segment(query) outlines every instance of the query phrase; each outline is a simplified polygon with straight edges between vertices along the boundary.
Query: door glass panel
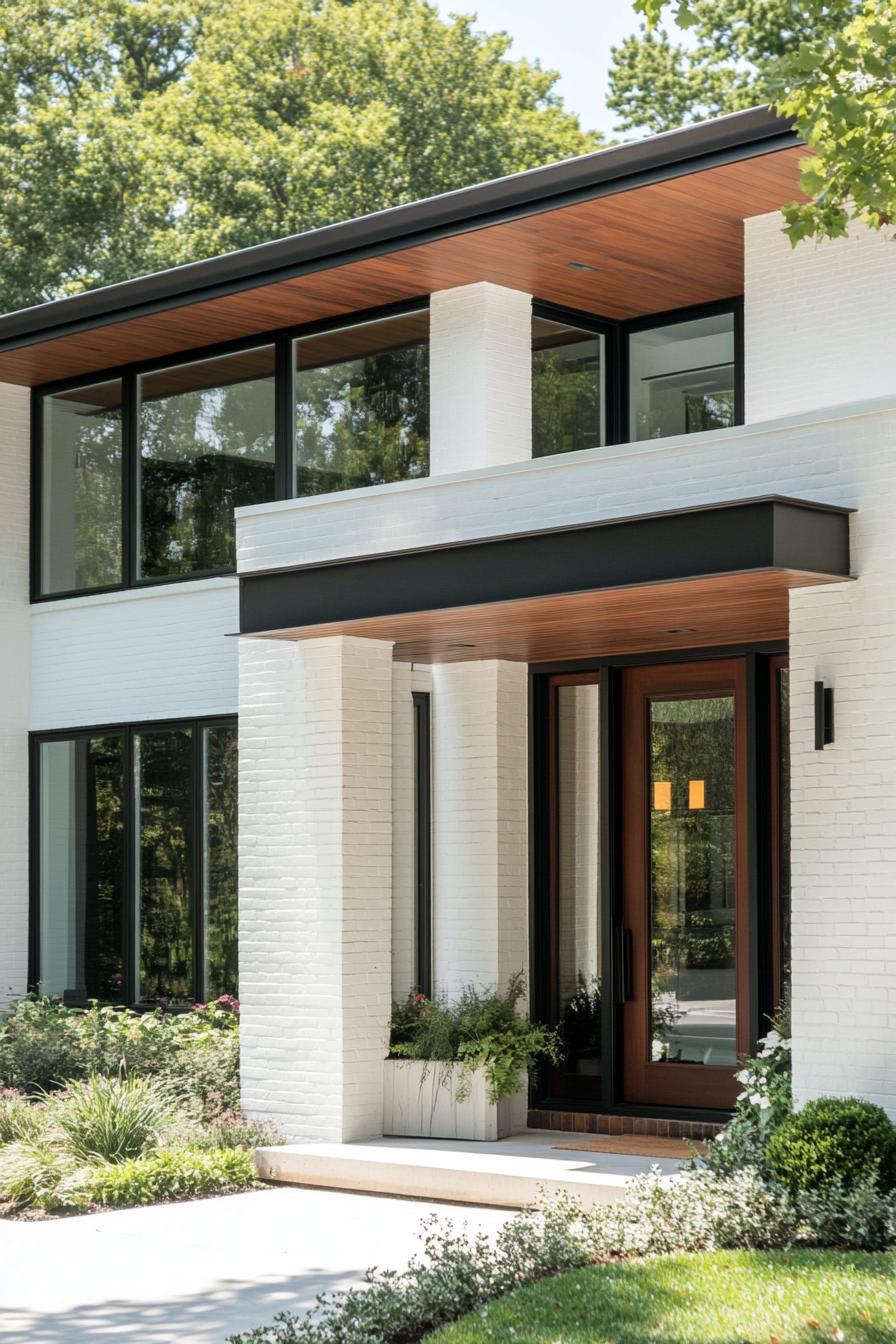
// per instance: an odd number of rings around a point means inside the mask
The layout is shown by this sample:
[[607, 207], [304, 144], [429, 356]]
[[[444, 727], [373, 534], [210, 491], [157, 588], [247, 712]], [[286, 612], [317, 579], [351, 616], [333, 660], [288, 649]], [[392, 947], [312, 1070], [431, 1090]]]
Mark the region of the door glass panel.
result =
[[205, 962], [202, 989], [204, 997], [211, 1000], [225, 994], [236, 996], [238, 992], [237, 812], [237, 730], [234, 724], [208, 726], [202, 730], [203, 758], [203, 816], [204, 876], [203, 898]]
[[556, 911], [556, 982], [557, 1016], [567, 1050], [562, 1071], [587, 1077], [600, 1076], [601, 1026], [598, 767], [598, 684], [557, 686]]
[[655, 700], [650, 703], [649, 742], [650, 772], [650, 858], [649, 897], [651, 964], [651, 1001], [650, 1058], [655, 1062], [732, 1066], [736, 1064], [735, 906], [735, 748], [733, 695], [702, 698]]

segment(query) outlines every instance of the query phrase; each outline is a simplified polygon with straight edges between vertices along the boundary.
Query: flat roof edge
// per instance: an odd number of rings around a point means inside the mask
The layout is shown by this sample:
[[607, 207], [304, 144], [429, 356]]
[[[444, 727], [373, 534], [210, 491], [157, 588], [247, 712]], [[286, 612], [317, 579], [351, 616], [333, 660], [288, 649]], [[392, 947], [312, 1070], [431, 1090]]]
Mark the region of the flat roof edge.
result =
[[802, 144], [791, 123], [762, 106], [634, 141], [306, 232], [56, 300], [0, 316], [0, 352], [41, 343], [80, 331], [254, 288], [314, 270], [327, 269], [370, 255], [400, 250], [447, 235], [471, 231], [511, 217], [536, 213], [656, 180], [662, 180], [710, 166]]

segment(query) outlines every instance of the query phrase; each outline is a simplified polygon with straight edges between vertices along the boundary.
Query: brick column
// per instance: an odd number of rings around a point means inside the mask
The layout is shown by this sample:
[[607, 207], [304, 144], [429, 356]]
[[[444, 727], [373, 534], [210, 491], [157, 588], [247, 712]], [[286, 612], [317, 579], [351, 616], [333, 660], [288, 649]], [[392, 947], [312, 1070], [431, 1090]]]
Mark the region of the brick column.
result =
[[516, 462], [532, 457], [531, 398], [531, 295], [483, 282], [434, 293], [430, 302], [430, 475], [436, 475]]
[[300, 642], [243, 640], [240, 648], [239, 764], [240, 880], [240, 966], [243, 1105], [250, 1116], [275, 1120], [293, 1140], [347, 1141], [382, 1133], [382, 1061], [385, 1056], [390, 1008], [392, 699], [392, 647], [386, 642], [334, 637]]
[[433, 666], [434, 926], [434, 970], [436, 991], [454, 995], [467, 983], [504, 986], [513, 971], [528, 971], [528, 789], [527, 670], [525, 665], [500, 660], [437, 665]]

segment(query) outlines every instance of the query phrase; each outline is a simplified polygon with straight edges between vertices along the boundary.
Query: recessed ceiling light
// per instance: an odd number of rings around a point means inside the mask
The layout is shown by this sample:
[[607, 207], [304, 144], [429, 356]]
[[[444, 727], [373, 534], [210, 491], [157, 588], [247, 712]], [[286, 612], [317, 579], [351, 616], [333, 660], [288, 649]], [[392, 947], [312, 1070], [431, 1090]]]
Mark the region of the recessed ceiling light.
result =
[[585, 271], [596, 272], [598, 268], [589, 264], [577, 261], [570, 261], [566, 262], [567, 268], [579, 271]]
[[696, 633], [695, 629], [686, 627], [672, 627], [664, 630], [663, 634], [670, 635], [686, 635]]

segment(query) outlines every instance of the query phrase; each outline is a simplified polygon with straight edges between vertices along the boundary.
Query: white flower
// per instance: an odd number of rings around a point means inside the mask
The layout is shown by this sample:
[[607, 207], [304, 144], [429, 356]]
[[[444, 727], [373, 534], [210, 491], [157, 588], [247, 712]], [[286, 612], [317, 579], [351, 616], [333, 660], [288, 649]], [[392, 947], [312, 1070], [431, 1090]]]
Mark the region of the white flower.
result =
[[758, 1093], [752, 1093], [749, 1098], [751, 1105], [758, 1107], [762, 1106], [764, 1099], [762, 1095]]
[[762, 1096], [759, 1101], [759, 1105], [760, 1109], [765, 1110], [771, 1108], [771, 1099], [767, 1096]]

